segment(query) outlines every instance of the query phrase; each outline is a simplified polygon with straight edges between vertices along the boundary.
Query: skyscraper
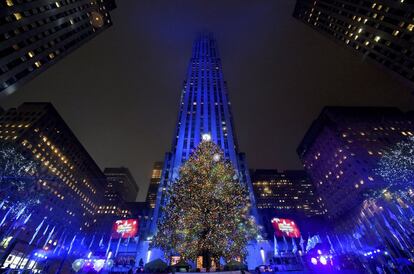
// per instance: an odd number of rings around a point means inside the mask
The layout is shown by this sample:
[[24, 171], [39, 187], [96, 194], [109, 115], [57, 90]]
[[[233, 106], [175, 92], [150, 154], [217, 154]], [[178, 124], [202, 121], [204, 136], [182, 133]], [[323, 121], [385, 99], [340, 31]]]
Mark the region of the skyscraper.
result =
[[373, 190], [379, 190], [387, 186], [383, 179], [374, 172], [383, 151], [388, 149], [397, 143], [414, 135], [414, 118], [412, 113], [404, 113], [396, 108], [382, 107], [326, 107], [313, 123], [300, 144], [297, 151], [306, 171], [315, 185], [318, 193], [326, 207], [328, 217], [332, 220], [341, 218], [355, 208], [361, 205], [366, 193]]
[[306, 173], [302, 170], [288, 170], [281, 172], [277, 170], [259, 170], [254, 171], [252, 174], [252, 182], [256, 199], [256, 203], [258, 210], [272, 209], [275, 214], [279, 212], [280, 214], [301, 213], [305, 216], [323, 215], [324, 213], [323, 207], [318, 198], [315, 192], [314, 187]]
[[167, 153], [165, 157], [163, 170], [157, 196], [157, 201], [154, 212], [152, 231], [155, 231], [157, 219], [160, 214], [161, 207], [165, 202], [165, 191], [168, 187], [179, 175], [179, 168], [189, 157], [194, 149], [200, 142], [204, 138], [210, 139], [222, 148], [225, 156], [233, 165], [238, 172], [238, 177], [240, 181], [246, 184], [250, 192], [251, 200], [254, 205], [254, 198], [250, 178], [243, 154], [239, 153], [234, 131], [231, 109], [231, 103], [228, 96], [227, 87], [223, 77], [223, 73], [216, 41], [211, 34], [201, 33], [193, 43], [192, 54], [188, 68], [187, 75], [182, 89], [179, 107], [178, 120], [173, 140], [171, 151]]
[[156, 200], [158, 189], [160, 183], [163, 166], [163, 162], [155, 162], [153, 166], [153, 169], [151, 175], [150, 183], [148, 189], [146, 198], [146, 202], [147, 206], [151, 209], [155, 209]]
[[[31, 268], [36, 272], [41, 272], [47, 262], [39, 262], [33, 251], [35, 250], [52, 251], [68, 247], [68, 239], [72, 239], [73, 247], [70, 257], [82, 256], [86, 242], [90, 243], [94, 233], [105, 233], [108, 229], [102, 226], [102, 221], [97, 212], [98, 206], [102, 204], [106, 178], [100, 169], [55, 109], [50, 103], [24, 103], [18, 107], [9, 109], [0, 117], [0, 138], [2, 161], [2, 189], [0, 196], [2, 203], [0, 214], [4, 217], [12, 211], [20, 210], [26, 220], [17, 226], [13, 218], [3, 219], [3, 225], [0, 229], [0, 235], [5, 236], [14, 231], [0, 247], [0, 268], [8, 267], [16, 269]], [[18, 176], [17, 170], [23, 170], [18, 161], [11, 160], [5, 157], [8, 145], [15, 149], [14, 157], [21, 155], [37, 165], [34, 173], [27, 172], [26, 163], [24, 169], [28, 175]], [[49, 269], [48, 273], [55, 273], [63, 257], [56, 256], [52, 262], [48, 263]], [[7, 172], [7, 165], [11, 171]], [[15, 225], [15, 230], [10, 228]], [[41, 229], [42, 233], [36, 233]], [[8, 182], [4, 180], [10, 178]]]
[[251, 176], [256, 202], [257, 209], [263, 226], [264, 227], [268, 237], [273, 238], [272, 232], [274, 232], [271, 221], [274, 218], [287, 218], [295, 221], [299, 226], [302, 232], [315, 232], [309, 229], [314, 228], [315, 224], [309, 225], [311, 223], [316, 223], [323, 218], [316, 218], [323, 216], [325, 212], [324, 207], [320, 199], [316, 193], [315, 188], [304, 170], [288, 170], [281, 172], [277, 170], [259, 169], [253, 171]]
[[5, 0], [0, 2], [0, 96], [12, 93], [18, 88], [54, 64], [75, 49], [112, 25], [109, 11], [115, 9], [115, 0], [51, 1], [47, 0], [29, 1]]
[[409, 84], [413, 86], [414, 78], [414, 53], [413, 49], [414, 27], [414, 5], [413, 1], [402, 0], [388, 1], [321, 0], [297, 0], [293, 16], [332, 39], [352, 49], [363, 57], [372, 60], [376, 63], [384, 66], [402, 77], [401, 79], [406, 79]]
[[86, 230], [96, 224], [96, 210], [103, 200], [103, 193], [106, 183], [105, 176], [97, 165], [55, 109], [50, 103], [25, 103], [16, 108], [12, 108], [6, 111], [0, 118], [0, 141], [12, 144], [21, 151], [29, 158], [41, 164], [42, 172], [38, 182], [38, 191], [51, 192], [45, 204], [47, 209], [49, 202], [52, 209], [45, 214], [52, 214], [49, 218], [58, 217], [55, 221], [64, 225], [74, 224], [79, 229]]
[[120, 197], [116, 199], [121, 199], [126, 202], [133, 202], [136, 200], [139, 190], [139, 188], [135, 180], [127, 167], [120, 167], [118, 168], [105, 168], [104, 173], [108, 181], [107, 190], [115, 195]]

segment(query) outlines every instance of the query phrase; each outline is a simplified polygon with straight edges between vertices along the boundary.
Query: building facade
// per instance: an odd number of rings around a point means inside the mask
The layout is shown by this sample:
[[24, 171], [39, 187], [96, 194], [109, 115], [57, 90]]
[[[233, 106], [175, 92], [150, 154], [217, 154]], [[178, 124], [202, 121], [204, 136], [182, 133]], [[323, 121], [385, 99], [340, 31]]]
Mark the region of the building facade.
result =
[[253, 191], [248, 170], [245, 161], [244, 154], [239, 153], [233, 125], [233, 119], [231, 111], [231, 103], [228, 96], [227, 87], [223, 77], [223, 72], [216, 41], [211, 34], [203, 33], [198, 36], [193, 45], [193, 49], [187, 73], [187, 77], [183, 86], [179, 106], [178, 121], [172, 144], [171, 152], [166, 153], [160, 184], [158, 189], [156, 205], [154, 210], [152, 231], [156, 232], [156, 224], [161, 212], [162, 206], [166, 203], [165, 190], [178, 178], [180, 166], [188, 159], [192, 152], [202, 140], [203, 136], [209, 138], [224, 150], [225, 157], [230, 161], [238, 172], [240, 181], [246, 185], [250, 193], [252, 204], [255, 205]]
[[[4, 224], [0, 229], [3, 243], [0, 248], [0, 267], [25, 268], [35, 268], [52, 252], [63, 255], [71, 240], [73, 249], [70, 256], [79, 256], [81, 251], [90, 240], [92, 233], [100, 230], [100, 221], [96, 213], [98, 207], [103, 201], [103, 195], [106, 182], [106, 178], [97, 165], [55, 109], [50, 103], [24, 103], [18, 107], [7, 110], [0, 118], [0, 142], [3, 148], [1, 152], [3, 158], [7, 151], [4, 146], [11, 146], [24, 158], [33, 163], [33, 171], [17, 176], [19, 170], [29, 171], [25, 166], [17, 168], [12, 171], [13, 176], [8, 184], [17, 186], [9, 191], [1, 191], [2, 206], [0, 208]], [[12, 160], [1, 165], [14, 165], [19, 166], [19, 161]], [[35, 254], [44, 254], [43, 257], [35, 258]], [[53, 260], [63, 259], [55, 256]]]
[[[105, 168], [104, 173], [106, 177], [108, 182], [107, 189], [108, 193], [112, 195], [111, 197], [107, 197], [113, 200], [117, 199], [121, 199], [127, 202], [133, 202], [136, 200], [139, 190], [139, 188], [135, 180], [130, 172], [128, 168], [122, 167], [117, 168]], [[121, 197], [116, 197], [118, 195]]]
[[383, 188], [388, 185], [376, 174], [375, 170], [384, 150], [389, 149], [398, 142], [414, 135], [414, 122], [412, 113], [404, 113], [396, 108], [378, 107], [326, 107], [313, 123], [300, 144], [297, 151], [306, 171], [317, 188], [317, 192], [326, 207], [328, 217], [332, 220], [339, 219], [351, 210], [359, 206], [364, 201], [366, 192]]
[[364, 0], [360, 1], [348, 0], [297, 0], [293, 16], [316, 30], [324, 34], [330, 38], [352, 49], [363, 57], [383, 66], [394, 72], [411, 85], [414, 83], [414, 53], [413, 48], [414, 42], [414, 2], [409, 0], [393, 1], [370, 1]]
[[253, 170], [251, 177], [258, 210], [272, 209], [276, 212], [279, 211], [296, 213], [297, 212], [301, 212], [306, 216], [324, 215], [324, 211], [323, 206], [315, 192], [314, 186], [313, 185], [305, 172], [301, 170], [288, 170], [281, 172], [277, 170], [260, 170]]
[[155, 162], [153, 166], [153, 167], [151, 175], [150, 182], [147, 193], [146, 200], [147, 205], [150, 209], [154, 209], [155, 207], [157, 194], [161, 178], [162, 171], [163, 167], [163, 163], [161, 162]]
[[0, 2], [0, 96], [9, 94], [41, 73], [71, 52], [112, 25], [111, 18], [109, 12], [115, 8], [114, 0], [55, 1], [46, 0], [34, 1], [5, 0]]
[[281, 172], [275, 169], [269, 170], [258, 169], [251, 172], [251, 176], [258, 212], [267, 235], [272, 239], [274, 230], [271, 223], [272, 218], [285, 218], [294, 220], [299, 226], [302, 232], [313, 232], [316, 230], [311, 228], [312, 218], [317, 219], [325, 214], [325, 210], [321, 200], [316, 193], [314, 186], [307, 175], [303, 170], [288, 170]]

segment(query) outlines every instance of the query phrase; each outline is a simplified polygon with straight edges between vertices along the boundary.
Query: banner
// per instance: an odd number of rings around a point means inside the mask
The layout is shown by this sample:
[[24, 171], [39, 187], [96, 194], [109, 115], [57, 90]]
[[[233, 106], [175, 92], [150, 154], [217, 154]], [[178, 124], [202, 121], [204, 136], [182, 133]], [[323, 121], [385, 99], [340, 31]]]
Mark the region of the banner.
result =
[[289, 219], [273, 218], [271, 221], [273, 227], [275, 231], [275, 236], [277, 237], [281, 237], [286, 236], [284, 237], [299, 238], [300, 236], [300, 232], [298, 227], [295, 222]]

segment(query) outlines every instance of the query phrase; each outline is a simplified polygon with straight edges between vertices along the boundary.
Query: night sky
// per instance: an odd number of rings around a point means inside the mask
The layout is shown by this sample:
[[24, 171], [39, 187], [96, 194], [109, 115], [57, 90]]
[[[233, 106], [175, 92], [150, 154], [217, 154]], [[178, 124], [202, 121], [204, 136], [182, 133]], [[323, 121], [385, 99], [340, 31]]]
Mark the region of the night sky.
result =
[[214, 32], [217, 39], [233, 109], [234, 119], [240, 150], [246, 153], [250, 168], [263, 168], [292, 169], [301, 167], [295, 150], [309, 126], [325, 105], [374, 106], [397, 106], [404, 110], [412, 109], [414, 98], [407, 87], [385, 70], [362, 59], [351, 51], [328, 39], [292, 17], [295, 0], [195, 1], [117, 0], [118, 8], [112, 12], [113, 26], [74, 52], [21, 89], [0, 102], [3, 108], [14, 107], [26, 101], [51, 101], [101, 168], [112, 166], [126, 166], [131, 170], [140, 188], [139, 200], [144, 200], [153, 162], [164, 158], [164, 153], [170, 149], [178, 110], [180, 92], [191, 53], [192, 41], [198, 31], [207, 30]]

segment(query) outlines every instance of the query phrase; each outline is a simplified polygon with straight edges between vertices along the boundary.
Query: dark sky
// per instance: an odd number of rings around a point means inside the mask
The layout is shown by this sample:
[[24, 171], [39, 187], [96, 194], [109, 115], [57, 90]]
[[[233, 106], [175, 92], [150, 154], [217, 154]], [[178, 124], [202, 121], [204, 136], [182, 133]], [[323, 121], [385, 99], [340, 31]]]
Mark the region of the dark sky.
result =
[[162, 160], [165, 152], [170, 149], [178, 108], [180, 92], [191, 52], [192, 41], [199, 30], [209, 30], [215, 33], [220, 48], [225, 78], [228, 84], [240, 150], [246, 152], [250, 168], [264, 168], [293, 169], [301, 166], [295, 151], [298, 144], [313, 120], [324, 105], [349, 105], [396, 106], [406, 110], [413, 106], [414, 98], [406, 87], [386, 71], [372, 64], [363, 61], [351, 51], [329, 40], [291, 16], [295, 0], [241, 0], [237, 1], [185, 0], [178, 1], [156, 0], [117, 0], [118, 7], [112, 14], [114, 25], [48, 70], [36, 79], [1, 102], [3, 107], [14, 107], [26, 101], [51, 101], [101, 168], [109, 166], [125, 166], [130, 168], [140, 187], [139, 201], [145, 197], [152, 164], [155, 160]]

